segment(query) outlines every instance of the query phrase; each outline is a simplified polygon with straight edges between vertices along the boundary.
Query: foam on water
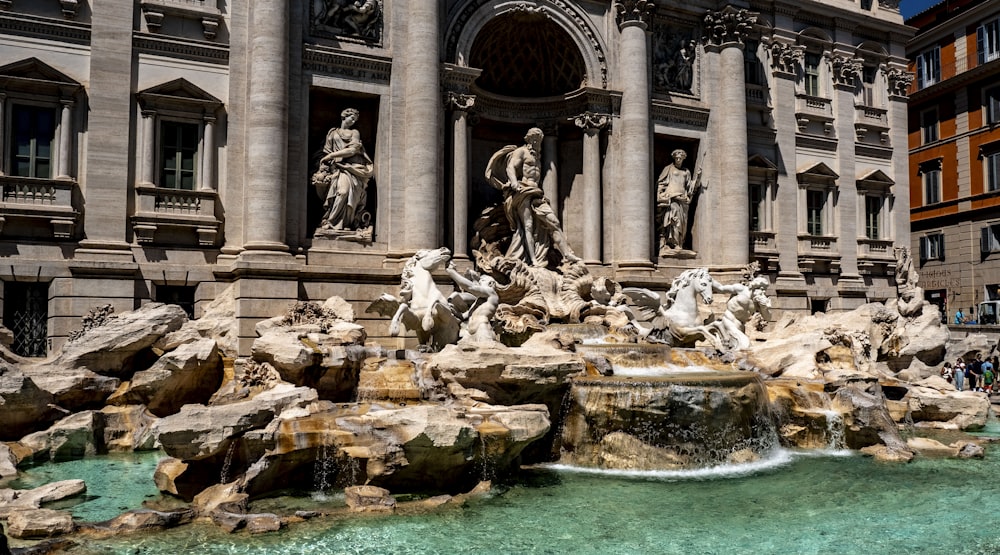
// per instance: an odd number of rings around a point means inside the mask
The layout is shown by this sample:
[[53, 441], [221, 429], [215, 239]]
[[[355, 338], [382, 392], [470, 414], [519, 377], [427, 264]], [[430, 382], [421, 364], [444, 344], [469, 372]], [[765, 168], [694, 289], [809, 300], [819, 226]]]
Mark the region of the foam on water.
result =
[[547, 464], [538, 466], [560, 472], [565, 472], [603, 475], [622, 478], [634, 478], [658, 480], [707, 480], [746, 476], [768, 471], [785, 466], [791, 463], [799, 452], [786, 449], [780, 448], [773, 450], [764, 457], [753, 462], [722, 464], [708, 467], [672, 470], [637, 470], [603, 469], [561, 464]]
[[698, 366], [681, 366], [668, 363], [654, 366], [625, 366], [613, 365], [614, 376], [623, 377], [660, 377], [676, 375], [693, 374], [703, 374], [707, 372], [715, 372], [714, 370]]

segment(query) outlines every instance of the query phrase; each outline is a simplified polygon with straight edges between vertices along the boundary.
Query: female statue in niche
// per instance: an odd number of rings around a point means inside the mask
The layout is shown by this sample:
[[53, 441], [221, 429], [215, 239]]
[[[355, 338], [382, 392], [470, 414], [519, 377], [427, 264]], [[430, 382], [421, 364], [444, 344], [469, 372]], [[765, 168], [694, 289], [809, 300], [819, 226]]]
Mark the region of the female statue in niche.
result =
[[664, 168], [657, 181], [657, 217], [660, 227], [660, 238], [659, 243], [660, 257], [673, 250], [683, 249], [687, 233], [690, 205], [694, 196], [702, 188], [700, 168], [693, 178], [691, 172], [682, 166], [687, 154], [683, 149], [675, 149], [671, 155], [675, 163]]
[[357, 109], [349, 108], [341, 112], [342, 121], [340, 127], [331, 129], [327, 134], [319, 167], [312, 177], [312, 181], [323, 200], [324, 214], [317, 231], [317, 235], [330, 234], [337, 235], [337, 232], [358, 230], [370, 225], [370, 215], [364, 210], [367, 197], [366, 191], [368, 182], [372, 175], [374, 167], [372, 160], [366, 154], [359, 131], [353, 128], [360, 115]]

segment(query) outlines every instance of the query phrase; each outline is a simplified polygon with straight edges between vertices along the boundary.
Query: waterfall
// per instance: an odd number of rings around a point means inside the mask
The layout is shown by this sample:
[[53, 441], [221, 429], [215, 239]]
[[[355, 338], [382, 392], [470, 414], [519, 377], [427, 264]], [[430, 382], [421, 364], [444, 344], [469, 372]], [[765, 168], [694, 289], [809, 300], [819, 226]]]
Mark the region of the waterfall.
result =
[[336, 470], [336, 459], [329, 453], [330, 449], [324, 441], [319, 447], [314, 464], [313, 490], [319, 495], [323, 495], [333, 487], [332, 477]]
[[574, 379], [571, 388], [571, 402], [564, 419], [561, 463], [610, 469], [657, 470], [702, 467], [734, 462], [748, 462], [761, 457], [778, 446], [778, 433], [772, 417], [767, 393], [759, 376], [748, 372], [724, 372], [701, 368], [696, 371], [663, 374], [657, 377], [591, 377]]
[[220, 474], [220, 484], [224, 484], [228, 483], [232, 460], [236, 448], [237, 440], [231, 441], [224, 459]]
[[835, 410], [830, 409], [822, 411], [826, 418], [826, 429], [827, 445], [829, 449], [839, 450], [845, 448], [845, 438], [844, 440], [845, 428], [843, 418], [841, 414]]

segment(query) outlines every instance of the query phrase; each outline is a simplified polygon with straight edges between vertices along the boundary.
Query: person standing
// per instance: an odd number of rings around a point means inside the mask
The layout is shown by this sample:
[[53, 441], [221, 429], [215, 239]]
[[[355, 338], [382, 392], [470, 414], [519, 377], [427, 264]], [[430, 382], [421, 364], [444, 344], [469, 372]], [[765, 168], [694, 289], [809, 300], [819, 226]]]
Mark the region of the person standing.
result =
[[983, 389], [989, 394], [992, 394], [995, 375], [995, 370], [993, 364], [988, 357], [981, 365], [983, 385]]
[[982, 375], [981, 364], [982, 364], [981, 355], [977, 353], [974, 359], [966, 365], [966, 377], [969, 383], [969, 391], [981, 391], [981, 381], [980, 379]]
[[965, 374], [965, 365], [961, 357], [958, 357], [955, 365], [953, 371], [954, 382], [957, 390], [959, 391], [963, 391], [964, 380]]

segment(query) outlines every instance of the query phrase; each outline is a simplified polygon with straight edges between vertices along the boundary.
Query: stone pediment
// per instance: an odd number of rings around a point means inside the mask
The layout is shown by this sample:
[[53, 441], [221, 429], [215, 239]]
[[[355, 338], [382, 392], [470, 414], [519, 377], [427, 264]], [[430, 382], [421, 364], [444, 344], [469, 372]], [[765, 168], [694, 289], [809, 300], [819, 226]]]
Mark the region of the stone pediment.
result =
[[759, 154], [755, 154], [748, 159], [748, 167], [766, 170], [778, 170], [777, 165], [776, 165], [766, 157]]
[[32, 57], [0, 67], [0, 89], [7, 91], [17, 91], [52, 94], [60, 94], [71, 95], [81, 87], [80, 83], [58, 70], [36, 58]]
[[872, 184], [880, 184], [890, 186], [895, 184], [895, 181], [888, 176], [881, 170], [875, 169], [864, 174], [858, 177], [857, 181]]
[[183, 78], [179, 78], [141, 91], [137, 94], [143, 107], [148, 109], [171, 108], [186, 110], [205, 110], [211, 112], [222, 106], [222, 101]]
[[840, 177], [838, 174], [823, 162], [818, 162], [806, 166], [800, 167], [796, 173], [800, 182], [825, 182], [832, 183]]
[[863, 173], [857, 180], [857, 188], [862, 191], [876, 192], [880, 191], [887, 192], [891, 187], [895, 185], [895, 181], [892, 179], [881, 170], [877, 169]]

